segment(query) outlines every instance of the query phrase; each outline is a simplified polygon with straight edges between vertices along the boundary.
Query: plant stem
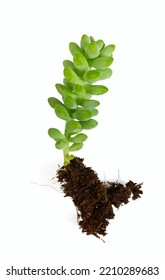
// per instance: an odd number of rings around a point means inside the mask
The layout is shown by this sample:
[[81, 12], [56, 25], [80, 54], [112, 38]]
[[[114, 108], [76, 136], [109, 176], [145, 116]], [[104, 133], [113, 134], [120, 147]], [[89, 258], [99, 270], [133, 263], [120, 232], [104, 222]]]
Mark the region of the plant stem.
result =
[[69, 135], [67, 131], [66, 130], [65, 128], [65, 134], [64, 132], [65, 137], [68, 142], [68, 146], [63, 150], [64, 162], [64, 166], [70, 163], [69, 154], [69, 141], [68, 141], [70, 136]]
[[66, 165], [70, 163], [69, 154], [69, 144], [68, 147], [63, 150], [64, 160], [64, 165]]

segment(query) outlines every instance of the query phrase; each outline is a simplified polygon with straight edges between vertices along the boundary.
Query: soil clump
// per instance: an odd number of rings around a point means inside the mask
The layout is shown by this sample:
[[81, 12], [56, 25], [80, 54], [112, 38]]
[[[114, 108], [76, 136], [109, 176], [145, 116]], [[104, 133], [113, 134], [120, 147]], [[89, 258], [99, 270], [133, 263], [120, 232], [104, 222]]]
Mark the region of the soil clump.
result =
[[143, 184], [138, 184], [131, 181], [128, 182], [124, 185], [118, 182], [101, 182], [98, 177], [97, 173], [90, 167], [86, 167], [83, 162], [83, 159], [77, 157], [71, 160], [69, 164], [58, 169], [57, 174], [58, 181], [61, 183], [61, 187], [65, 195], [71, 197], [75, 206], [77, 210], [77, 220], [80, 228], [87, 234], [91, 234], [99, 238], [106, 235], [106, 229], [109, 223], [109, 220], [114, 218], [114, 207], [119, 208], [120, 206], [129, 202], [129, 198], [135, 200], [141, 197], [142, 192], [141, 188]]

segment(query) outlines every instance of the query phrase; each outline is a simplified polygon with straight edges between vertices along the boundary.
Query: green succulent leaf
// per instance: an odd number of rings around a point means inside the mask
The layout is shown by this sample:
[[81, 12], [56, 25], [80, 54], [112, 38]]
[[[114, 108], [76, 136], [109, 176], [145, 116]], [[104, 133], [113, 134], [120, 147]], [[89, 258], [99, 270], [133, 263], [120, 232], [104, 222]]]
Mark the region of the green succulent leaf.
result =
[[76, 151], [80, 150], [83, 146], [83, 143], [76, 143], [72, 144], [69, 148], [69, 151]]
[[70, 142], [79, 143], [81, 143], [87, 140], [88, 136], [87, 135], [83, 133], [80, 133], [75, 136], [69, 139]]
[[74, 72], [80, 76], [84, 75], [83, 74], [83, 72], [77, 69], [74, 65], [72, 61], [68, 60], [64, 60], [63, 63], [64, 68], [71, 68]]
[[109, 45], [105, 47], [101, 50], [100, 55], [101, 56], [103, 56], [108, 57], [106, 56], [110, 57], [114, 51], [115, 49], [115, 45]]
[[92, 115], [92, 117], [96, 116], [96, 114], [97, 116], [99, 111], [95, 108], [91, 108], [90, 111]]
[[85, 72], [84, 76], [83, 76], [85, 80], [89, 83], [93, 83], [99, 80], [101, 75], [100, 76], [100, 72], [96, 70], [92, 70]]
[[69, 155], [69, 160], [73, 160], [75, 157], [74, 155]]
[[91, 42], [95, 42], [95, 40], [93, 36], [90, 36], [90, 38]]
[[80, 105], [85, 108], [90, 109], [94, 107], [96, 107], [100, 105], [100, 102], [96, 100], [91, 100], [86, 99], [82, 100], [79, 100], [79, 105]]
[[83, 143], [87, 138], [87, 134], [81, 133], [83, 129], [88, 130], [95, 128], [98, 124], [98, 123], [93, 117], [97, 115], [98, 111], [96, 107], [100, 105], [99, 101], [92, 99], [92, 95], [102, 95], [108, 91], [108, 87], [95, 83], [98, 81], [107, 79], [112, 75], [112, 71], [109, 67], [113, 62], [113, 52], [115, 49], [115, 45], [109, 45], [105, 46], [104, 40], [96, 40], [91, 36], [85, 34], [81, 37], [80, 46], [74, 42], [69, 42], [69, 50], [73, 57], [72, 61], [70, 60], [64, 60], [63, 63], [64, 68], [63, 73], [64, 75], [63, 84], [55, 84], [58, 93], [62, 96], [61, 101], [54, 97], [48, 98], [48, 103], [54, 110], [57, 117], [65, 121], [65, 133], [61, 133], [61, 131], [55, 128], [50, 128], [48, 131], [49, 136], [56, 141], [55, 148], [63, 150], [64, 160], [64, 165], [67, 165], [74, 157], [74, 155], [70, 155], [70, 151], [78, 151], [83, 147]]
[[64, 75], [68, 82], [74, 84], [78, 84], [83, 85], [85, 84], [79, 76], [70, 68], [64, 68]]
[[55, 112], [58, 118], [59, 117], [61, 119], [65, 120], [66, 121], [70, 120], [70, 118], [69, 114], [67, 110], [64, 106], [58, 105], [55, 107]]
[[68, 82], [69, 81], [65, 78], [64, 77], [63, 82], [64, 86], [69, 90], [72, 92], [73, 88], [73, 84]]
[[99, 70], [100, 76], [100, 80], [104, 80], [110, 78], [112, 74], [112, 70], [109, 68], [105, 68], [107, 69], [97, 70], [98, 72]]
[[64, 60], [63, 63], [64, 68], [70, 68], [74, 70], [75, 70], [75, 67], [72, 61], [68, 60]]
[[107, 92], [108, 90], [108, 88], [104, 86], [100, 85], [88, 85], [85, 87], [87, 92], [93, 95], [101, 95]]
[[83, 54], [83, 52], [81, 48], [75, 43], [74, 42], [70, 42], [69, 47], [69, 49], [71, 53], [73, 56], [77, 53]]
[[80, 122], [73, 120], [69, 120], [71, 121], [66, 122], [66, 127], [65, 125], [66, 131], [70, 134], [74, 134], [80, 132], [82, 130]]
[[91, 114], [90, 110], [84, 109], [79, 109], [73, 114], [73, 118], [75, 118], [81, 121], [85, 121], [90, 119], [92, 116], [92, 112]]
[[85, 50], [87, 46], [91, 43], [91, 41], [90, 37], [85, 34], [81, 37], [81, 41], [80, 44], [82, 49]]
[[61, 139], [57, 141], [55, 145], [56, 148], [59, 149], [66, 149], [68, 146], [68, 141], [65, 139]]
[[75, 67], [79, 70], [83, 71], [87, 71], [89, 68], [89, 67], [88, 63], [86, 59], [82, 54], [78, 53], [76, 53], [73, 57], [73, 62]]
[[49, 99], [48, 97], [48, 102], [50, 106], [54, 109], [56, 105], [63, 105], [63, 103], [59, 100], [57, 98], [51, 97]]
[[96, 120], [92, 119], [89, 120], [80, 122], [82, 129], [90, 130], [91, 129], [95, 128], [98, 124], [98, 122]]
[[76, 95], [66, 86], [62, 84], [57, 84], [55, 85], [57, 90], [63, 97], [67, 96], [76, 97]]
[[79, 101], [81, 99], [89, 99], [93, 96], [89, 93], [85, 93], [83, 94], [82, 94], [77, 97], [77, 101]]
[[77, 95], [77, 100], [82, 99], [90, 99], [92, 95], [88, 93], [86, 93], [85, 87], [77, 84], [73, 87], [74, 94], [75, 92]]
[[75, 86], [74, 84], [73, 90], [76, 94], [80, 95], [86, 93], [85, 87], [81, 85], [77, 84]]
[[86, 56], [90, 59], [93, 59], [98, 57], [100, 53], [99, 47], [98, 46], [96, 42], [92, 42], [86, 47], [85, 52]]
[[90, 66], [95, 68], [98, 69], [104, 69], [110, 66], [113, 62], [113, 57], [111, 56], [109, 57], [100, 57], [90, 61]]
[[97, 40], [96, 43], [100, 51], [103, 47], [105, 46], [103, 45], [105, 45], [103, 40]]
[[48, 131], [48, 135], [56, 141], [62, 139], [66, 138], [65, 137], [58, 129], [54, 128], [50, 128]]
[[77, 104], [74, 98], [69, 95], [67, 96], [66, 96], [63, 98], [64, 104], [67, 108], [72, 109], [76, 109], [77, 108]]

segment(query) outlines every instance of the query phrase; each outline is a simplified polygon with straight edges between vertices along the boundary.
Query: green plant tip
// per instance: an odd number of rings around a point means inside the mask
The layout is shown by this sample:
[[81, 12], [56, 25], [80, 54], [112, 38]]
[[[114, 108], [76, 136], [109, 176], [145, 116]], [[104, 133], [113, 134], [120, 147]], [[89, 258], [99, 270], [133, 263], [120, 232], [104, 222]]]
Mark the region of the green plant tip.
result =
[[91, 42], [91, 40], [89, 36], [85, 34], [81, 37], [81, 41], [80, 44], [83, 51], [84, 49], [84, 52], [87, 47]]
[[75, 67], [79, 70], [83, 71], [87, 71], [89, 68], [89, 67], [88, 63], [86, 59], [82, 54], [78, 53], [76, 53], [73, 57], [73, 62]]
[[63, 72], [64, 76], [63, 83], [57, 83], [55, 86], [60, 97], [49, 97], [48, 102], [51, 108], [53, 108], [57, 117], [65, 122], [64, 130], [63, 134], [58, 128], [51, 128], [48, 130], [48, 134], [55, 142], [55, 147], [58, 149], [63, 150], [64, 161], [64, 165], [67, 165], [75, 156], [69, 152], [79, 151], [83, 146], [88, 137], [85, 133], [81, 132], [84, 130], [89, 130], [95, 128], [98, 124], [97, 120], [92, 118], [98, 115], [98, 110], [96, 109], [100, 104], [99, 100], [92, 99], [92, 95], [99, 96], [104, 94], [109, 90], [106, 86], [94, 83], [103, 80], [108, 79], [112, 76], [112, 71], [109, 67], [113, 62], [113, 54], [115, 47], [113, 44], [105, 45], [105, 42], [101, 39], [96, 40], [91, 36], [84, 34], [80, 40], [80, 45], [74, 42], [69, 42], [69, 49], [72, 56], [72, 60], [64, 60], [63, 63], [64, 68]]
[[86, 56], [90, 59], [93, 59], [98, 57], [100, 53], [99, 47], [98, 46], [96, 42], [92, 42], [86, 47], [85, 52]]

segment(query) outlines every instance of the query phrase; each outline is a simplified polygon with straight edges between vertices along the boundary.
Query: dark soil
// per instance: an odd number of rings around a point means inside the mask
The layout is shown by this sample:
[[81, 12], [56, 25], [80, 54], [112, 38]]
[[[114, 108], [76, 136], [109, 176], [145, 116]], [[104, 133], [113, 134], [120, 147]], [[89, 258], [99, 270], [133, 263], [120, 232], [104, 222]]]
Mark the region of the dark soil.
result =
[[83, 159], [75, 158], [69, 162], [71, 163], [66, 166], [61, 167], [57, 172], [57, 177], [59, 182], [61, 183], [62, 189], [66, 196], [70, 196], [76, 206], [77, 212], [78, 223], [82, 231], [100, 238], [100, 235], [105, 236], [106, 234], [106, 229], [109, 223], [109, 220], [114, 218], [114, 207], [119, 208], [123, 204], [127, 204], [130, 197], [134, 200], [141, 197], [142, 192], [141, 188], [143, 184], [137, 184], [131, 181], [130, 181], [124, 185], [120, 183], [116, 182], [101, 182], [98, 177], [97, 173], [89, 167], [86, 167], [83, 162]]

